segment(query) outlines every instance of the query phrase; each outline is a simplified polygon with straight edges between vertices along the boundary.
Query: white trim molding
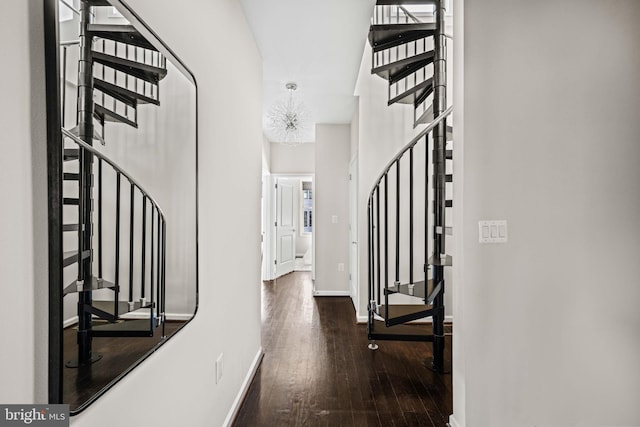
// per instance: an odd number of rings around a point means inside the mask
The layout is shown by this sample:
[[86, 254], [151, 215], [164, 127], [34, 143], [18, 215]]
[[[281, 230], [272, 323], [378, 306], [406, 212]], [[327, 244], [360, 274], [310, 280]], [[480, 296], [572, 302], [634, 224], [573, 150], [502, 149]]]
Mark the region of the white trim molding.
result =
[[313, 292], [313, 296], [326, 297], [350, 297], [351, 295], [349, 291], [332, 291], [314, 290]]
[[243, 382], [239, 391], [223, 423], [223, 427], [230, 427], [234, 422], [243, 401], [247, 393], [255, 375], [263, 359], [264, 354], [262, 346], [260, 347]]
[[463, 425], [459, 423], [458, 423], [453, 414], [449, 416], [449, 423], [450, 427], [463, 427]]
[[78, 323], [78, 317], [77, 315], [68, 319], [63, 322], [63, 329], [65, 329]]

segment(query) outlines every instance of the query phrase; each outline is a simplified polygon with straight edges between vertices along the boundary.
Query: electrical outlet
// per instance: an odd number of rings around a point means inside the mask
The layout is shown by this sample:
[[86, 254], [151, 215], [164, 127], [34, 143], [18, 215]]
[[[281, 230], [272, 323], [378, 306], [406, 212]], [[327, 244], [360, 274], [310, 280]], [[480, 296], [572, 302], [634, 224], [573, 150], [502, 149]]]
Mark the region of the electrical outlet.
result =
[[223, 353], [221, 353], [217, 359], [216, 362], [216, 384], [217, 384], [221, 381], [223, 374], [223, 370], [224, 366], [223, 361]]
[[338, 270], [339, 272], [343, 272], [345, 268], [345, 267], [344, 263], [338, 263]]

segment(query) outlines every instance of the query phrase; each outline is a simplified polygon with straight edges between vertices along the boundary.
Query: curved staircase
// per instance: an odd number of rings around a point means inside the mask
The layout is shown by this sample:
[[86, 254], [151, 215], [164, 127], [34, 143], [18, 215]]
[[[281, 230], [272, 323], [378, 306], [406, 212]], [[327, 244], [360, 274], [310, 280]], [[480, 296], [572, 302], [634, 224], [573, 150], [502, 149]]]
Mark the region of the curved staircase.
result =
[[[78, 73], [77, 125], [70, 129], [62, 128], [64, 165], [60, 178], [63, 182], [62, 214], [64, 239], [65, 248], [63, 263], [65, 277], [74, 276], [74, 280], [64, 287], [63, 296], [77, 295], [78, 335], [78, 358], [66, 362], [67, 367], [83, 366], [99, 360], [101, 356], [91, 351], [93, 337], [151, 337], [159, 326], [164, 337], [166, 226], [165, 215], [156, 200], [125, 170], [94, 147], [94, 140], [104, 144], [107, 126], [122, 124], [138, 128], [138, 108], [145, 104], [160, 105], [160, 81], [167, 75], [166, 60], [156, 47], [131, 25], [94, 24], [92, 20], [96, 7], [113, 7], [107, 0], [83, 0], [81, 4]], [[63, 77], [66, 82], [66, 44]]]
[[[439, 372], [444, 372], [444, 316], [445, 268], [452, 265], [452, 259], [445, 251], [446, 237], [452, 233], [446, 222], [448, 209], [453, 207], [451, 189], [453, 178], [452, 169], [451, 129], [446, 123], [454, 107], [447, 108], [446, 95], [447, 74], [446, 59], [445, 9], [442, 1], [416, 0], [377, 0], [369, 34], [369, 42], [372, 48], [372, 73], [388, 81], [388, 106], [399, 103], [412, 105], [414, 113], [413, 128], [427, 125], [386, 165], [375, 182], [368, 199], [368, 280], [369, 284], [368, 327], [369, 348], [376, 350], [376, 340], [428, 341], [433, 343], [433, 359], [430, 367]], [[411, 5], [433, 6], [433, 14], [419, 15], [410, 11]], [[431, 331], [408, 323], [430, 318], [432, 322]]]

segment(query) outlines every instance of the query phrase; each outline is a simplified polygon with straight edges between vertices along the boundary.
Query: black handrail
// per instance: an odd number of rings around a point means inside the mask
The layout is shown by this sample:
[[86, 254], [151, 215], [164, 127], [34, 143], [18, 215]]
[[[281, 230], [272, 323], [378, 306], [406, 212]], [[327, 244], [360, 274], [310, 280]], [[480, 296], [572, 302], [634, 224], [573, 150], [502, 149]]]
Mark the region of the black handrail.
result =
[[450, 106], [440, 115], [436, 118], [424, 129], [408, 143], [404, 146], [399, 151], [387, 164], [384, 168], [382, 172], [374, 182], [375, 183], [368, 197], [371, 198], [378, 185], [379, 185], [384, 176], [388, 173], [391, 168], [404, 154], [408, 150], [416, 145], [423, 137], [429, 133], [438, 125], [450, 115], [452, 114], [454, 106]]

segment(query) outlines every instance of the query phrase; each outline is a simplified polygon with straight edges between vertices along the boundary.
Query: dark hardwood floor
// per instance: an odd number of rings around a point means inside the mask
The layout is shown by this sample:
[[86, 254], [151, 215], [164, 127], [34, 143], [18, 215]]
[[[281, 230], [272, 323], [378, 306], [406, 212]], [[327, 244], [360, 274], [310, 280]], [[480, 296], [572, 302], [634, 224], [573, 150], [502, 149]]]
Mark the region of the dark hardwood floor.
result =
[[[425, 367], [425, 361], [431, 357], [431, 343], [421, 343], [379, 341], [379, 350], [371, 351], [367, 347], [366, 325], [356, 325], [353, 305], [348, 297], [312, 297], [311, 273], [295, 272], [274, 281], [262, 283], [263, 311], [262, 341], [265, 355], [236, 418], [234, 427], [327, 426], [433, 426], [444, 427], [452, 410], [451, 374], [436, 374]], [[451, 340], [447, 336], [446, 364], [451, 365]]]
[[[63, 402], [70, 405], [71, 411], [76, 409], [126, 370], [154, 347], [161, 339], [161, 330], [155, 329], [153, 337], [135, 337], [115, 338], [97, 337], [93, 339], [92, 351], [103, 356], [99, 361], [88, 366], [77, 368], [63, 368]], [[69, 327], [64, 330], [64, 361], [77, 358], [77, 327]], [[166, 333], [168, 337], [183, 325], [184, 321], [167, 321], [166, 326]]]

